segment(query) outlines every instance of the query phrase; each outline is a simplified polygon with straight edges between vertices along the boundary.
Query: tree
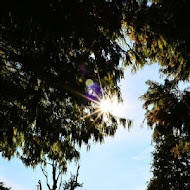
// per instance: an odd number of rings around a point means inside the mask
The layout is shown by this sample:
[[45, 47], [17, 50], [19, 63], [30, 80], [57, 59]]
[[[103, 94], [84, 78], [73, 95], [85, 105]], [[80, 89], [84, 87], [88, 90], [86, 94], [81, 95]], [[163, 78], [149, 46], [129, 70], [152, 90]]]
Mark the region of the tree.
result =
[[63, 190], [74, 190], [78, 187], [83, 187], [83, 182], [82, 184], [78, 182], [78, 179], [80, 166], [78, 166], [77, 170], [76, 175], [72, 175], [71, 173], [71, 176], [68, 182], [65, 182], [63, 186]]
[[11, 190], [11, 188], [4, 187], [4, 183], [2, 182], [0, 182], [0, 190]]
[[[67, 160], [79, 159], [79, 147], [83, 144], [89, 145], [91, 140], [103, 142], [105, 135], [114, 135], [117, 128], [117, 120], [110, 115], [110, 122], [103, 121], [101, 116], [97, 119], [98, 113], [86, 118], [86, 114], [93, 112], [96, 108], [92, 106], [93, 100], [85, 95], [89, 91], [95, 86], [95, 92], [99, 87], [98, 96], [100, 97], [109, 90], [117, 93], [120, 99], [120, 91], [117, 83], [123, 75], [123, 71], [119, 64], [123, 51], [115, 40], [120, 34], [123, 4], [123, 1], [108, 2], [104, 1], [100, 2], [94, 1], [87, 2], [51, 0], [29, 1], [26, 2], [22, 0], [14, 1], [9, 0], [1, 7], [0, 46], [0, 114], [1, 125], [0, 132], [0, 150], [5, 158], [11, 159], [15, 154], [26, 164], [34, 167], [39, 163], [45, 163], [49, 160], [53, 161], [55, 160], [66, 169]], [[90, 86], [86, 83], [89, 79], [94, 83]]]
[[184, 80], [189, 80], [189, 74], [190, 70], [189, 63], [190, 56], [189, 52], [189, 48], [190, 40], [189, 35], [190, 25], [187, 19], [190, 15], [189, 10], [190, 6], [190, 2], [186, 0], [182, 1], [178, 1], [172, 0], [169, 1], [165, 0], [154, 0], [150, 1], [144, 0], [140, 2], [135, 0], [130, 4], [127, 5], [129, 6], [126, 10], [123, 27], [125, 28], [126, 34], [132, 41], [132, 45], [130, 53], [135, 61], [134, 67], [142, 66], [146, 64], [157, 62], [160, 64], [162, 72], [176, 81]]
[[[89, 145], [91, 139], [102, 142], [105, 135], [114, 135], [117, 128], [117, 119], [109, 115], [110, 122], [106, 122], [96, 113], [90, 117], [84, 116], [97, 110], [93, 105], [93, 101], [101, 98], [106, 91], [117, 92], [120, 98], [120, 93], [117, 84], [123, 74], [123, 69], [120, 65], [120, 60], [126, 65], [132, 64], [135, 69], [156, 61], [161, 65], [161, 69], [170, 81], [166, 81], [165, 85], [149, 83], [153, 86], [144, 97], [147, 110], [148, 125], [153, 126], [155, 138], [164, 136], [166, 142], [167, 137], [180, 133], [177, 145], [171, 149], [179, 156], [189, 151], [189, 122], [188, 118], [189, 110], [189, 94], [186, 90], [181, 97], [177, 88], [178, 82], [189, 80], [190, 67], [189, 62], [189, 47], [190, 41], [189, 36], [190, 24], [185, 20], [190, 16], [189, 10], [190, 4], [188, 0], [180, 1], [153, 0], [150, 5], [146, 0], [115, 1], [111, 2], [103, 1], [99, 2], [95, 1], [88, 2], [51, 0], [31, 1], [26, 2], [22, 0], [14, 1], [8, 0], [0, 12], [1, 16], [0, 41], [0, 80], [1, 84], [0, 99], [1, 106], [0, 115], [1, 122], [0, 135], [0, 150], [4, 157], [10, 158], [17, 153], [25, 164], [34, 166], [39, 163], [45, 163], [49, 160], [56, 161], [66, 169], [66, 161], [79, 158], [79, 147], [83, 144]], [[118, 44], [123, 42], [128, 45], [126, 51]], [[126, 43], [126, 38], [131, 38], [132, 47]], [[153, 105], [152, 111], [148, 109], [148, 105]], [[184, 108], [187, 111], [183, 117]], [[158, 140], [158, 144], [162, 142]]]
[[155, 150], [153, 153], [153, 177], [149, 184], [148, 189], [186, 189], [190, 186], [188, 178], [189, 176], [189, 157], [190, 149], [189, 116], [190, 112], [189, 105], [189, 90], [179, 91], [178, 86], [179, 82], [184, 81], [189, 81], [190, 71], [189, 62], [190, 58], [189, 49], [190, 40], [189, 35], [190, 25], [187, 19], [190, 15], [189, 11], [190, 5], [189, 1], [178, 1], [154, 0], [149, 2], [145, 0], [140, 2], [135, 0], [130, 3], [125, 14], [123, 26], [125, 29], [125, 34], [131, 41], [132, 45], [129, 49], [128, 54], [134, 60], [127, 63], [132, 64], [135, 70], [136, 69], [145, 65], [157, 62], [161, 67], [161, 71], [166, 78], [164, 86], [151, 81], [148, 82], [149, 88], [143, 97], [145, 101], [144, 107], [146, 110], [146, 114], [147, 124], [153, 128], [153, 137], [155, 144]]
[[[150, 127], [154, 128], [154, 132], [153, 136], [155, 141], [157, 141], [157, 137], [164, 135], [165, 136], [170, 135], [174, 135], [183, 138], [185, 144], [184, 145], [186, 148], [190, 146], [189, 141], [190, 143], [190, 132], [189, 128], [190, 120], [189, 116], [190, 110], [189, 102], [190, 100], [190, 93], [189, 88], [185, 89], [184, 91], [180, 91], [174, 82], [172, 81], [165, 80], [165, 84], [162, 85], [155, 82], [149, 81], [147, 83], [149, 86], [149, 88], [145, 94], [141, 98], [145, 101], [144, 106], [146, 110], [146, 116], [147, 122]], [[183, 152], [186, 150], [180, 150]]]
[[[63, 175], [65, 175], [65, 169], [62, 169], [59, 164], [58, 162], [54, 161], [52, 163], [48, 163], [52, 168], [52, 186], [50, 185], [48, 172], [44, 169], [46, 168], [41, 166], [41, 169], [46, 179], [46, 184], [49, 190], [74, 190], [78, 187], [82, 187], [84, 185], [78, 182], [79, 170], [80, 166], [78, 164], [77, 170], [75, 175], [70, 174], [72, 175], [68, 181], [64, 181], [63, 183]], [[39, 183], [40, 190], [42, 190], [42, 188], [41, 181], [37, 182]]]
[[153, 163], [152, 168], [153, 176], [148, 185], [148, 186], [147, 190], [158, 190], [163, 189], [174, 190], [178, 189], [183, 190], [188, 190], [190, 185], [189, 171], [190, 165], [190, 154], [186, 152], [184, 152], [182, 157], [178, 158], [180, 157], [175, 156], [173, 151], [171, 151], [173, 147], [175, 147], [179, 140], [179, 137], [171, 136], [173, 135], [168, 136], [164, 137], [160, 137], [159, 143], [156, 143], [154, 152], [153, 153]]
[[170, 81], [165, 80], [165, 84], [161, 85], [157, 83], [150, 81], [148, 82], [149, 86], [148, 90], [142, 97], [145, 101], [144, 106], [146, 110], [146, 117], [148, 125], [154, 129], [153, 137], [155, 144], [155, 150], [153, 153], [153, 163], [152, 167], [153, 171], [153, 176], [148, 185], [148, 190], [167, 189], [173, 190], [174, 189], [182, 189], [184, 190], [189, 189], [190, 183], [189, 177], [190, 159], [190, 119], [189, 115], [190, 111], [190, 93], [189, 89], [182, 91], [178, 89], [176, 84]]

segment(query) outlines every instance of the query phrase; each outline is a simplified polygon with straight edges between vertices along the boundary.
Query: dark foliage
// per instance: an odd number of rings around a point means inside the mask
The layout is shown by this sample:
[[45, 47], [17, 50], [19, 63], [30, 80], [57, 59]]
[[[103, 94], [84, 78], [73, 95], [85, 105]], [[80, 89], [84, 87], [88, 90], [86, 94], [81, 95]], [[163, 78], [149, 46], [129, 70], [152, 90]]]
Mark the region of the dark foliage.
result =
[[84, 109], [91, 103], [79, 94], [85, 95], [87, 88], [85, 84], [86, 80], [90, 78], [97, 84], [99, 83], [97, 74], [99, 74], [105, 90], [109, 88], [113, 91], [117, 91], [120, 97], [120, 93], [117, 84], [123, 73], [122, 68], [118, 65], [123, 52], [114, 39], [120, 35], [123, 2], [118, 0], [113, 2], [99, 1], [90, 1], [36, 0], [27, 1], [21, 0], [12, 1], [8, 0], [3, 3], [0, 9], [0, 81], [0, 118], [1, 122], [0, 133], [0, 150], [3, 156], [9, 159], [16, 154], [20, 157], [25, 164], [34, 166], [38, 163], [44, 162], [47, 158], [53, 160], [59, 160], [65, 169], [65, 161], [79, 158], [79, 153], [75, 147], [83, 143], [88, 145], [91, 139], [102, 142], [105, 135], [113, 135], [117, 127], [117, 122], [113, 119], [110, 125], [104, 122], [100, 122], [101, 118], [95, 121], [97, 114], [92, 117], [81, 119], [85, 116]]
[[179, 137], [168, 135], [169, 136], [160, 138], [159, 143], [157, 143], [155, 147], [155, 151], [153, 152], [153, 156], [154, 160], [152, 168], [153, 170], [153, 177], [150, 182], [147, 189], [150, 190], [158, 190], [162, 189], [175, 190], [188, 190], [190, 186], [190, 170], [189, 172], [190, 164], [190, 154], [186, 152], [185, 152], [181, 158], [175, 156], [173, 151], [170, 150], [179, 142]]
[[129, 15], [126, 11], [125, 22], [126, 33], [132, 41], [131, 55], [133, 55], [134, 61], [134, 67], [142, 66], [156, 62], [161, 65], [161, 72], [166, 78], [165, 83], [162, 85], [148, 80], [149, 89], [142, 98], [145, 100], [144, 108], [146, 109], [146, 114], [147, 124], [153, 128], [154, 132], [153, 137], [155, 144], [155, 150], [153, 154], [154, 161], [152, 166], [153, 170], [153, 177], [148, 186], [148, 189], [188, 189], [190, 185], [189, 178], [190, 173], [189, 168], [190, 140], [190, 106], [190, 93], [188, 88], [183, 91], [178, 90], [178, 85], [181, 81], [185, 82], [189, 81], [190, 65], [189, 63], [190, 59], [190, 37], [189, 39], [190, 24], [188, 21], [190, 14], [189, 10], [190, 6], [190, 2], [186, 0], [182, 1], [176, 1], [172, 0], [168, 1], [164, 0], [157, 0], [147, 1], [145, 0], [138, 4], [136, 0], [130, 5], [131, 10]]
[[190, 55], [190, 39], [189, 34], [190, 28], [190, 24], [188, 21], [190, 14], [189, 10], [190, 8], [190, 2], [187, 0], [182, 1], [170, 0], [162, 0], [152, 1], [142, 0], [141, 3], [136, 3], [140, 1], [133, 0], [135, 1], [127, 6], [129, 6], [126, 10], [124, 27], [126, 28], [126, 34], [133, 42], [133, 48], [131, 48], [131, 53], [135, 59], [136, 65], [134, 66], [142, 66], [151, 62], [158, 62], [161, 66], [162, 72], [168, 76], [172, 77], [175, 81], [184, 80], [189, 80], [190, 64], [189, 65]]
[[[86, 94], [87, 87], [85, 83], [89, 79], [94, 80], [95, 86], [99, 83], [98, 78], [99, 73], [105, 91], [109, 89], [116, 92], [120, 95], [117, 83], [123, 75], [122, 68], [118, 63], [125, 54], [124, 65], [133, 65], [135, 69], [154, 62], [160, 63], [162, 73], [168, 78], [163, 85], [148, 81], [150, 88], [143, 97], [145, 101], [146, 116], [148, 123], [154, 130], [155, 147], [153, 169], [153, 177], [149, 184], [148, 189], [188, 189], [189, 182], [190, 122], [190, 95], [189, 90], [180, 91], [177, 87], [179, 81], [189, 81], [190, 66], [189, 62], [190, 58], [190, 24], [187, 20], [190, 15], [190, 2], [186, 0], [181, 1], [173, 0], [155, 0], [149, 1], [145, 0], [115, 1], [75, 1], [51, 0], [29, 1], [19, 0], [15, 1], [7, 0], [0, 9], [0, 90], [0, 118], [1, 122], [0, 135], [0, 150], [5, 158], [10, 158], [16, 154], [22, 159], [25, 164], [34, 166], [38, 163], [44, 162], [47, 158], [51, 160], [57, 160], [64, 171], [66, 167], [66, 161], [80, 156], [77, 147], [84, 143], [88, 145], [91, 139], [102, 142], [105, 135], [114, 135], [117, 128], [117, 121], [111, 117], [112, 124], [101, 122], [102, 117], [96, 120], [96, 115], [85, 119], [79, 119], [84, 117], [86, 109], [93, 112], [93, 108], [88, 109], [90, 102], [79, 94]], [[126, 37], [131, 40], [131, 47], [126, 42]], [[128, 46], [122, 49], [116, 41], [122, 44]]]
[[2, 182], [0, 182], [0, 190], [11, 190], [11, 188], [4, 187], [4, 183]]
[[155, 150], [153, 153], [153, 159], [154, 159], [152, 167], [153, 169], [153, 177], [150, 182], [148, 186], [148, 190], [157, 189], [181, 190], [185, 190], [189, 189], [190, 185], [190, 129], [190, 119], [189, 115], [190, 111], [190, 93], [189, 89], [183, 90], [185, 91], [180, 91], [173, 82], [166, 80], [164, 85], [160, 85], [160, 84], [149, 81], [149, 88], [146, 94], [142, 97], [145, 101], [144, 106], [146, 110], [146, 117], [148, 125], [152, 127], [154, 130], [153, 138], [155, 143]]

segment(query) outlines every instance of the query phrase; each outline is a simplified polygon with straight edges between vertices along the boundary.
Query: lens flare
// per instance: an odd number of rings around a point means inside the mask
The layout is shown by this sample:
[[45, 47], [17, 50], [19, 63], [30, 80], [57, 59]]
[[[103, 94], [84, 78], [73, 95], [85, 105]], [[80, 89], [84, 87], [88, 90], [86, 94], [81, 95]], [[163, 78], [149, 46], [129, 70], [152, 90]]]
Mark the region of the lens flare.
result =
[[110, 120], [110, 116], [115, 118], [116, 119], [120, 118], [121, 110], [122, 112], [121, 105], [118, 99], [118, 94], [111, 92], [111, 90], [109, 91], [105, 91], [102, 86], [100, 78], [98, 71], [98, 68], [95, 69], [97, 69], [96, 74], [97, 72], [98, 80], [99, 84], [95, 83], [92, 79], [87, 79], [86, 84], [87, 89], [85, 93], [85, 95], [78, 92], [72, 90], [72, 92], [73, 92], [86, 99], [91, 102], [89, 106], [86, 106], [83, 113], [84, 113], [83, 117], [81, 117], [76, 121], [74, 122], [78, 122], [79, 120], [83, 120], [92, 116], [94, 125], [95, 123], [99, 119], [101, 119], [101, 122], [109, 122]]
[[101, 101], [100, 99], [100, 103], [99, 107], [101, 108], [99, 108], [102, 113], [108, 113], [112, 111], [112, 103], [111, 99], [102, 99]]

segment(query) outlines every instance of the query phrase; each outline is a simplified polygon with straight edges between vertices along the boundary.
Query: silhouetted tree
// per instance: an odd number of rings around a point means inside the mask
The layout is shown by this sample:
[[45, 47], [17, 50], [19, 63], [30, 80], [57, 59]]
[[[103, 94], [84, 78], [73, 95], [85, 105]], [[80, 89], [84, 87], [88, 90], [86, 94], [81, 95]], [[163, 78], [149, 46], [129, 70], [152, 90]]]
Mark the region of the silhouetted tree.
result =
[[[0, 117], [1, 121], [0, 136], [0, 150], [3, 156], [10, 159], [15, 154], [20, 157], [25, 164], [34, 166], [39, 163], [45, 163], [49, 160], [56, 161], [66, 169], [66, 161], [80, 158], [78, 148], [83, 144], [90, 145], [90, 140], [103, 142], [105, 135], [114, 135], [117, 128], [117, 120], [110, 115], [110, 122], [105, 122], [102, 118], [96, 119], [98, 113], [84, 119], [85, 115], [95, 111], [94, 107], [89, 108], [90, 101], [102, 96], [103, 87], [105, 92], [109, 90], [116, 92], [120, 98], [120, 91], [117, 83], [123, 75], [123, 66], [133, 65], [135, 69], [156, 61], [160, 64], [162, 73], [166, 75], [168, 79], [163, 86], [149, 81], [150, 88], [144, 96], [147, 122], [154, 128], [154, 137], [156, 144], [156, 151], [161, 152], [170, 147], [166, 152], [171, 159], [173, 158], [168, 151], [173, 151], [177, 159], [189, 153], [189, 112], [189, 91], [180, 92], [177, 87], [179, 81], [189, 81], [190, 65], [190, 40], [189, 36], [190, 24], [187, 20], [190, 15], [190, 2], [186, 0], [180, 1], [155, 0], [149, 1], [145, 0], [113, 1], [75, 1], [51, 0], [29, 1], [19, 0], [15, 1], [7, 0], [0, 10], [0, 18], [1, 22], [0, 29], [0, 89]], [[94, 83], [90, 88], [98, 95], [89, 94], [88, 78]], [[155, 162], [164, 156], [158, 157], [155, 152], [154, 156]], [[172, 144], [169, 137], [174, 137], [176, 145]], [[127, 43], [126, 38], [131, 39], [131, 45]], [[124, 125], [126, 120], [120, 120]], [[175, 160], [174, 164], [179, 162]]]
[[131, 54], [135, 62], [134, 67], [144, 66], [145, 64], [149, 64], [152, 62], [158, 62], [161, 67], [161, 71], [166, 75], [171, 77], [177, 81], [182, 80], [189, 80], [190, 64], [189, 65], [190, 55], [190, 40], [189, 36], [190, 24], [188, 21], [190, 14], [189, 10], [190, 6], [190, 2], [186, 0], [182, 1], [168, 0], [151, 0], [153, 1], [142, 0], [140, 4], [139, 1], [134, 0], [127, 4], [128, 8], [126, 10], [125, 14], [123, 27], [125, 28], [125, 32], [126, 36], [132, 40]]
[[[159, 0], [145, 1], [147, 0], [138, 1], [134, 0], [127, 4], [128, 8], [126, 10], [123, 25], [125, 34], [131, 41], [131, 47], [129, 47], [128, 55], [135, 61], [127, 62], [133, 65], [135, 70], [145, 65], [157, 62], [160, 65], [162, 74], [166, 77], [165, 84], [161, 85], [150, 81], [148, 82], [149, 88], [143, 97], [145, 101], [146, 117], [148, 125], [152, 127], [154, 131], [153, 137], [155, 144], [155, 148], [153, 166], [153, 172], [154, 176], [149, 184], [149, 189], [188, 189], [190, 185], [188, 180], [189, 174], [190, 134], [189, 130], [190, 126], [189, 116], [190, 112], [190, 102], [189, 90], [180, 91], [177, 86], [180, 81], [189, 81], [190, 65], [189, 63], [190, 59], [190, 37], [189, 39], [190, 24], [187, 20], [190, 15], [189, 9], [190, 5], [190, 1]], [[187, 162], [185, 166], [183, 166], [183, 162]], [[178, 175], [181, 175], [176, 182]]]
[[71, 1], [53, 0], [27, 1], [20, 0], [14, 1], [8, 0], [0, 7], [0, 36], [1, 40], [0, 45], [0, 116], [1, 123], [0, 132], [0, 150], [3, 156], [10, 159], [16, 154], [26, 165], [35, 166], [39, 163], [44, 163], [48, 160], [52, 161], [56, 160], [65, 167], [68, 160], [77, 159], [79, 158], [78, 148], [83, 144], [89, 145], [90, 140], [103, 142], [105, 135], [114, 135], [117, 128], [117, 120], [110, 115], [110, 122], [103, 121], [101, 115], [97, 120], [98, 112], [90, 117], [84, 117], [96, 109], [89, 106], [93, 100], [92, 95], [89, 99], [89, 86], [87, 82], [89, 78], [93, 83], [90, 88], [97, 92], [97, 96], [101, 97], [103, 92], [110, 90], [117, 93], [120, 99], [120, 91], [117, 83], [123, 75], [123, 69], [120, 63], [120, 60], [124, 52], [116, 42], [116, 38], [121, 35], [120, 31], [122, 18], [122, 12], [124, 5], [123, 1], [119, 0], [111, 2], [101, 1]]
[[[78, 187], [82, 187], [84, 185], [78, 182], [79, 170], [80, 166], [77, 167], [77, 170], [75, 175], [70, 174], [72, 175], [71, 176], [69, 180], [63, 182], [63, 177], [65, 174], [65, 169], [61, 168], [57, 162], [55, 161], [51, 162], [53, 163], [48, 163], [52, 168], [52, 175], [51, 173], [52, 179], [52, 184], [51, 186], [48, 173], [45, 169], [45, 167], [41, 167], [43, 173], [46, 179], [46, 184], [49, 190], [74, 190]], [[42, 190], [42, 186], [40, 181], [41, 189], [39, 190]]]
[[76, 174], [74, 175], [71, 174], [71, 176], [68, 182], [64, 182], [63, 186], [63, 190], [74, 190], [78, 188], [79, 187], [83, 187], [83, 183], [79, 183], [78, 180], [80, 166], [78, 166], [77, 169]]
[[3, 182], [0, 182], [0, 190], [11, 190], [11, 188], [9, 188], [5, 187]]
[[189, 189], [190, 185], [190, 170], [189, 172], [190, 164], [190, 119], [189, 115], [190, 111], [190, 92], [188, 88], [183, 91], [181, 91], [178, 89], [176, 84], [168, 80], [165, 80], [165, 84], [161, 85], [157, 83], [150, 81], [148, 82], [149, 88], [145, 95], [141, 97], [145, 100], [144, 106], [146, 110], [146, 117], [148, 125], [152, 127], [154, 131], [153, 137], [155, 144], [155, 150], [153, 153], [153, 176], [148, 186], [148, 190], [156, 189], [181, 189], [185, 190]]
[[175, 190], [188, 190], [190, 186], [190, 174], [189, 170], [190, 166], [190, 156], [189, 152], [183, 152], [183, 155], [180, 157], [176, 156], [173, 151], [172, 152], [174, 146], [175, 147], [178, 142], [180, 137], [177, 137], [172, 135], [168, 135], [164, 137], [159, 137], [159, 142], [156, 143], [154, 152], [153, 153], [153, 163], [152, 168], [153, 176], [148, 185], [148, 190], [158, 190], [162, 189]]

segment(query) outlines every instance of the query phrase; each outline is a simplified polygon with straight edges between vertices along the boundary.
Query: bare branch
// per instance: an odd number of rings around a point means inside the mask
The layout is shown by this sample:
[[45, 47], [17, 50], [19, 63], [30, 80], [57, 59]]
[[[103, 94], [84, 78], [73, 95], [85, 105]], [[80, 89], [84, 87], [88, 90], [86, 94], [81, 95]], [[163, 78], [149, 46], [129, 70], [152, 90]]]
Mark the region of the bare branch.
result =
[[[60, 182], [58, 190], [60, 190], [62, 185], [62, 176], [61, 174]], [[59, 174], [61, 173], [60, 171]]]
[[46, 170], [42, 168], [42, 167], [41, 165], [41, 169], [46, 179], [46, 183], [48, 187], [49, 190], [51, 190], [51, 188], [48, 181], [48, 175], [47, 171], [44, 171]]

